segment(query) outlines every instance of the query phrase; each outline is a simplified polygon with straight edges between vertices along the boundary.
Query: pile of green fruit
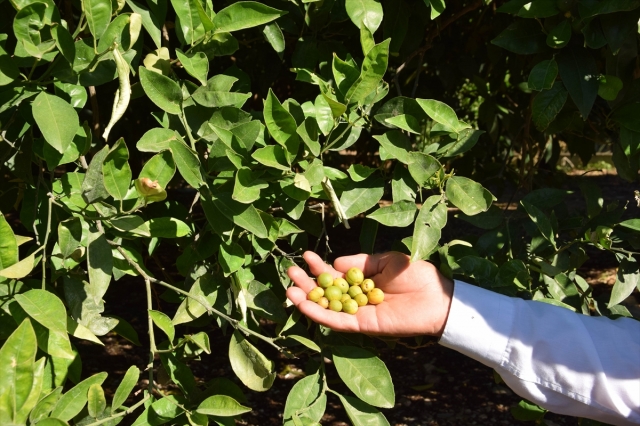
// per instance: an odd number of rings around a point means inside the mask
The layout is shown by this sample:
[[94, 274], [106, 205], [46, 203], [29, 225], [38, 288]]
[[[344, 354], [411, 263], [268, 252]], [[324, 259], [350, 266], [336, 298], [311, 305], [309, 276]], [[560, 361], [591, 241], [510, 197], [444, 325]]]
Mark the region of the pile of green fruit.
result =
[[347, 271], [344, 278], [333, 278], [332, 274], [325, 272], [320, 274], [316, 279], [318, 286], [308, 293], [307, 298], [321, 306], [336, 312], [344, 312], [350, 314], [356, 314], [359, 308], [368, 304], [376, 305], [381, 303], [384, 299], [384, 293], [380, 289], [375, 287], [374, 281], [368, 278], [365, 280], [363, 272], [359, 268], [353, 267]]

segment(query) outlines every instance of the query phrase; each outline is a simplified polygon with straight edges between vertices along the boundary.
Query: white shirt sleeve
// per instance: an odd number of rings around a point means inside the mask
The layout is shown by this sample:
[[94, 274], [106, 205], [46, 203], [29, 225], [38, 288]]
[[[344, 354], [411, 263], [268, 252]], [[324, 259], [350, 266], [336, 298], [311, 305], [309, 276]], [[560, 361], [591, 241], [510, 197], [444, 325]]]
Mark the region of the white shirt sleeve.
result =
[[613, 320], [602, 317], [590, 317], [544, 303], [508, 297], [456, 280], [448, 321], [439, 344], [464, 354], [496, 370], [508, 386], [517, 394], [555, 413], [588, 418], [616, 425], [640, 424], [640, 322], [627, 318]]

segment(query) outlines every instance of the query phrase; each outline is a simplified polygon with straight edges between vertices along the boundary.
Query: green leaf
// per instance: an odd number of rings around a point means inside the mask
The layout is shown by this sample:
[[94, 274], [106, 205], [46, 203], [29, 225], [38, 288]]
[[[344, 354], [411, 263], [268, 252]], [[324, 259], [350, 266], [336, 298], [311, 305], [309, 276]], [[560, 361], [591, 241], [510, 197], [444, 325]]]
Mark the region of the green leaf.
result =
[[229, 6], [217, 12], [213, 19], [214, 28], [216, 33], [225, 32], [232, 32], [254, 27], [268, 23], [288, 13], [253, 1], [240, 1]]
[[[352, 164], [347, 171], [352, 180], [356, 182], [360, 182], [363, 181], [378, 170], [376, 169], [358, 164]], [[318, 182], [321, 181], [324, 176], [323, 172]]]
[[123, 138], [120, 138], [114, 145], [104, 160], [102, 168], [104, 179], [104, 185], [108, 193], [116, 200], [123, 200], [128, 192], [131, 183], [132, 175], [131, 169], [128, 162], [129, 156], [129, 152], [126, 144]]
[[138, 142], [136, 146], [139, 151], [146, 152], [154, 152], [154, 153], [170, 149], [169, 143], [173, 140], [177, 141], [182, 139], [173, 130], [161, 128], [153, 128], [146, 132]]
[[101, 37], [98, 46], [98, 51], [103, 52], [110, 48], [114, 42], [118, 44], [119, 49], [123, 53], [130, 49], [133, 45], [130, 35], [131, 14], [120, 14], [111, 22], [106, 30]]
[[464, 213], [471, 216], [488, 210], [495, 198], [490, 192], [477, 182], [467, 178], [458, 176], [455, 176], [447, 180], [445, 193], [449, 201], [450, 201]]
[[459, 121], [454, 110], [445, 103], [431, 99], [416, 99], [417, 102], [429, 117], [436, 122], [441, 124], [452, 131], [457, 133], [471, 126]]
[[390, 374], [385, 364], [377, 357], [372, 353], [364, 349], [353, 346], [335, 346], [333, 352], [333, 360], [339, 375], [351, 391], [358, 397], [377, 407], [388, 408], [392, 408], [395, 403], [395, 394]]
[[621, 79], [615, 76], [611, 75], [603, 75], [598, 80], [598, 95], [604, 99], [609, 101], [613, 101], [617, 98], [620, 91], [623, 87], [623, 83]]
[[349, 396], [344, 396], [339, 394], [338, 395], [347, 414], [354, 426], [389, 426], [389, 423], [382, 413], [374, 407], [359, 399]]
[[287, 149], [287, 151], [291, 151], [290, 147], [297, 146], [298, 142], [297, 127], [296, 121], [287, 109], [284, 108], [271, 89], [270, 89], [266, 98], [264, 108], [264, 118], [266, 126], [274, 140]]
[[234, 242], [228, 244], [223, 242], [220, 246], [218, 254], [218, 260], [226, 277], [227, 276], [234, 272], [238, 271], [244, 263], [245, 259], [245, 255], [244, 251], [240, 245]]
[[201, 173], [200, 162], [196, 153], [181, 141], [176, 140], [172, 140], [168, 143], [174, 160], [180, 173], [186, 182], [194, 188], [197, 189], [204, 185], [205, 183]]
[[35, 253], [32, 254], [24, 258], [17, 263], [12, 265], [11, 266], [0, 271], [0, 276], [5, 278], [18, 279], [23, 278], [30, 274], [33, 269], [35, 265]]
[[355, 183], [352, 188], [344, 191], [343, 192], [340, 198], [340, 203], [347, 218], [351, 218], [370, 209], [378, 203], [384, 194], [384, 181], [381, 179], [376, 179], [370, 182], [366, 181]]
[[266, 147], [260, 148], [252, 153], [252, 157], [257, 161], [265, 166], [285, 171], [290, 171], [291, 167], [288, 165], [288, 161], [285, 150], [281, 147], [276, 145], [267, 145]]
[[285, 39], [283, 33], [276, 21], [268, 24], [264, 26], [263, 33], [265, 38], [280, 57], [282, 59], [285, 48]]
[[385, 122], [408, 132], [416, 134], [420, 134], [422, 130], [420, 123], [416, 118], [410, 115], [402, 114], [385, 119]]
[[146, 237], [151, 237], [149, 229], [148, 224], [146, 224], [143, 218], [137, 215], [125, 215], [127, 216], [122, 216], [112, 219], [110, 222], [113, 227], [128, 234]]
[[287, 397], [283, 414], [284, 426], [292, 426], [295, 424], [292, 418], [297, 411], [312, 407], [303, 413], [313, 420], [319, 422], [324, 414], [326, 407], [326, 395], [322, 392], [322, 384], [319, 376], [317, 373], [303, 378], [294, 384]]
[[334, 116], [331, 107], [328, 102], [327, 99], [324, 95], [321, 94], [316, 97], [314, 107], [315, 105], [315, 118], [319, 129], [325, 136], [329, 134], [334, 127]]
[[201, 402], [196, 411], [201, 414], [212, 416], [228, 417], [237, 416], [251, 411], [251, 408], [242, 405], [233, 398], [226, 395], [214, 395]]
[[383, 9], [381, 3], [377, 0], [345, 0], [345, 8], [350, 19], [359, 28], [366, 27], [373, 35], [383, 21]]
[[[197, 298], [201, 298], [210, 305], [214, 305], [217, 299], [219, 283], [212, 275], [205, 275], [197, 279], [188, 293]], [[173, 325], [177, 325], [195, 320], [207, 312], [205, 306], [190, 298], [185, 298], [178, 308], [172, 321]]]
[[557, 25], [548, 33], [546, 41], [547, 45], [553, 48], [558, 49], [565, 47], [569, 42], [571, 38], [572, 30], [571, 22], [569, 19], [565, 19]]
[[226, 217], [231, 220], [237, 225], [247, 230], [260, 238], [267, 238], [268, 234], [267, 230], [258, 210], [252, 204], [248, 205], [237, 202], [231, 198], [230, 194], [226, 193], [217, 193], [212, 200], [216, 208]]
[[161, 188], [165, 188], [174, 176], [176, 170], [176, 166], [170, 150], [165, 150], [155, 155], [145, 163], [141, 172], [140, 173], [139, 178], [147, 178], [153, 181], [157, 181]]
[[332, 65], [332, 71], [335, 83], [339, 91], [343, 96], [346, 95], [349, 89], [356, 81], [360, 75], [360, 71], [355, 62], [349, 55], [346, 61], [344, 61], [334, 54]]
[[192, 230], [187, 224], [180, 220], [172, 217], [160, 217], [148, 220], [146, 223], [149, 229], [150, 235], [157, 238], [180, 238], [191, 234]]
[[85, 14], [88, 26], [96, 41], [99, 40], [109, 25], [111, 18], [112, 9], [110, 0], [81, 0], [82, 9]]
[[45, 139], [48, 144], [57, 151], [64, 154], [74, 138], [80, 126], [77, 112], [69, 103], [58, 97], [42, 91], [34, 100], [32, 104], [33, 117]]
[[322, 351], [320, 347], [313, 341], [307, 338], [297, 335], [289, 335], [291, 336], [287, 336], [287, 338], [294, 340], [312, 350], [316, 352], [321, 353]]
[[150, 404], [140, 416], [134, 421], [133, 426], [143, 426], [160, 425], [171, 422], [183, 413], [182, 404], [186, 404], [186, 398], [180, 395], [168, 395]]
[[528, 89], [539, 91], [551, 89], [558, 75], [558, 66], [556, 61], [552, 59], [550, 60], [545, 60], [535, 65], [530, 74], [528, 80]]
[[410, 201], [401, 201], [388, 206], [380, 208], [367, 216], [368, 218], [373, 219], [386, 226], [397, 227], [406, 227], [413, 223], [416, 215], [417, 208], [414, 202]]
[[242, 93], [230, 91], [237, 78], [219, 74], [214, 76], [206, 82], [206, 86], [199, 87], [192, 95], [193, 99], [200, 105], [211, 108], [216, 107], [232, 106], [241, 107], [251, 95], [251, 93]]
[[168, 113], [176, 115], [181, 114], [181, 107], [183, 95], [179, 85], [173, 80], [161, 74], [148, 70], [143, 67], [139, 67], [138, 71], [142, 88], [152, 102]]
[[26, 407], [30, 411], [33, 406], [29, 407], [32, 392], [37, 391], [36, 399], [39, 395], [41, 389], [32, 389], [34, 378], [34, 363], [37, 349], [36, 335], [28, 317], [22, 322], [3, 344], [0, 350], [0, 420], [5, 424], [13, 424], [26, 423], [26, 417], [22, 420], [15, 415]]
[[233, 370], [240, 380], [249, 388], [255, 391], [262, 392], [268, 390], [272, 385], [276, 375], [273, 362], [267, 358], [256, 348], [243, 337], [238, 331], [234, 331], [230, 341], [229, 352], [229, 357], [231, 364]]
[[568, 93], [562, 81], [556, 81], [551, 89], [542, 91], [536, 95], [532, 103], [532, 118], [534, 123], [539, 131], [544, 131], [555, 119], [558, 114], [562, 109], [568, 97]]
[[131, 0], [126, 0], [126, 4], [134, 11], [132, 12], [138, 13], [142, 18], [142, 24], [158, 49], [162, 47], [161, 36], [161, 31], [162, 25], [159, 20], [152, 12], [145, 8], [140, 6]]
[[135, 366], [131, 366], [127, 371], [125, 375], [117, 388], [113, 397], [111, 408], [111, 412], [114, 413], [124, 403], [135, 386], [139, 380], [140, 372], [139, 368]]
[[90, 230], [87, 247], [87, 260], [90, 286], [89, 287], [94, 302], [99, 305], [109, 286], [113, 269], [113, 256], [111, 251], [111, 247], [107, 241], [106, 237], [94, 228]]
[[88, 405], [87, 406], [89, 415], [92, 417], [97, 418], [102, 415], [106, 407], [106, 401], [105, 397], [104, 392], [100, 384], [92, 384], [89, 388], [87, 397], [88, 401]]
[[29, 316], [45, 327], [51, 330], [66, 334], [67, 330], [66, 317], [67, 319], [66, 311], [63, 303], [57, 296], [50, 292], [38, 289], [34, 289], [21, 294], [15, 295], [15, 299]]
[[103, 166], [104, 161], [109, 152], [109, 146], [105, 145], [101, 150], [96, 153], [92, 159], [86, 174], [82, 183], [82, 197], [88, 204], [108, 197], [109, 195], [104, 185]]
[[595, 60], [586, 48], [572, 46], [561, 51], [556, 58], [559, 68], [559, 73], [566, 88], [581, 114], [584, 120], [586, 120], [593, 106], [598, 93], [598, 82], [596, 77], [599, 73]]
[[157, 327], [161, 329], [169, 338], [169, 341], [172, 342], [175, 338], [175, 330], [170, 318], [165, 314], [159, 311], [153, 310], [148, 310], [149, 315]]
[[469, 150], [475, 146], [481, 135], [485, 133], [484, 131], [476, 130], [468, 128], [470, 129], [464, 129], [457, 134], [457, 138], [455, 142], [451, 144], [446, 147], [446, 151], [442, 154], [444, 158], [445, 157], [456, 157]]
[[536, 405], [524, 400], [521, 400], [518, 405], [511, 407], [510, 411], [512, 415], [516, 420], [523, 421], [534, 421], [541, 420], [548, 411]]
[[405, 164], [408, 164], [412, 162], [412, 158], [409, 152], [411, 149], [411, 142], [408, 137], [398, 130], [392, 130], [380, 136], [374, 136], [374, 139], [378, 140], [381, 146], [387, 155], [386, 159], [396, 159]]
[[[317, 121], [314, 117], [306, 117], [303, 123], [298, 126], [297, 131], [298, 134], [302, 139], [305, 145], [310, 152], [315, 156], [319, 156], [321, 149], [319, 141], [319, 127]], [[284, 157], [285, 164], [287, 160], [286, 157]], [[288, 166], [285, 170], [289, 170]], [[254, 157], [255, 158], [261, 162], [258, 158]], [[282, 150], [283, 154], [284, 156], [284, 150]], [[269, 146], [265, 147], [269, 149]]]
[[610, 299], [607, 306], [610, 310], [614, 306], [622, 302], [631, 295], [635, 288], [639, 287], [640, 283], [640, 271], [637, 263], [631, 260], [624, 259], [620, 263], [617, 273], [617, 278], [612, 290]]
[[72, 65], [76, 54], [74, 41], [71, 35], [67, 29], [60, 24], [56, 24], [51, 26], [51, 34], [56, 43], [56, 46], [66, 60]]
[[491, 43], [514, 53], [525, 55], [538, 53], [548, 49], [546, 45], [546, 36], [542, 31], [541, 27], [536, 20], [521, 19], [516, 21], [498, 35]]
[[427, 258], [436, 248], [441, 237], [441, 230], [446, 225], [447, 219], [447, 208], [440, 196], [434, 195], [425, 200], [415, 221], [413, 236], [411, 243], [411, 262]]
[[521, 204], [544, 238], [547, 239], [556, 249], [555, 234], [553, 228], [549, 219], [542, 211], [532, 204], [522, 199], [520, 203]]
[[619, 226], [625, 227], [625, 228], [640, 232], [640, 219], [630, 219], [619, 223]]
[[17, 263], [18, 263], [19, 258], [17, 241], [14, 232], [6, 220], [4, 215], [0, 215], [0, 271]]
[[258, 178], [263, 173], [259, 172], [257, 173], [248, 168], [243, 167], [237, 171], [235, 178], [235, 183], [232, 197], [233, 199], [242, 203], [249, 204], [254, 202], [260, 198], [260, 191], [268, 187], [268, 183]]
[[36, 405], [29, 415], [29, 420], [31, 424], [35, 424], [45, 420], [51, 411], [55, 406], [60, 398], [62, 393], [62, 386], [59, 386], [46, 395], [41, 398]]
[[87, 340], [102, 346], [104, 346], [104, 344], [93, 332], [83, 325], [77, 322], [71, 317], [67, 317], [67, 333], [77, 338]]
[[186, 55], [180, 50], [176, 48], [176, 55], [187, 72], [199, 81], [203, 86], [207, 84], [207, 78], [209, 70], [209, 60], [203, 52], [198, 52], [194, 54]]
[[59, 401], [50, 416], [61, 420], [68, 421], [75, 417], [82, 409], [88, 401], [88, 391], [91, 386], [95, 384], [100, 385], [104, 382], [107, 377], [107, 372], [103, 372], [94, 375], [82, 381], [65, 393]]
[[435, 158], [430, 155], [420, 152], [410, 152], [408, 168], [409, 172], [413, 178], [420, 187], [427, 187], [430, 179], [439, 171], [442, 166]]
[[76, 217], [71, 218], [59, 223], [58, 228], [58, 243], [62, 256], [65, 258], [69, 257], [80, 245], [82, 238], [82, 220]]
[[379, 84], [387, 70], [388, 62], [390, 38], [373, 47], [366, 55], [362, 65], [360, 75], [347, 92], [345, 96], [345, 101], [348, 105], [355, 103], [362, 103], [373, 92], [377, 89]]
[[183, 44], [193, 45], [204, 36], [205, 32], [204, 26], [199, 13], [198, 0], [171, 0], [171, 3], [176, 14], [176, 32], [180, 40], [185, 42]]

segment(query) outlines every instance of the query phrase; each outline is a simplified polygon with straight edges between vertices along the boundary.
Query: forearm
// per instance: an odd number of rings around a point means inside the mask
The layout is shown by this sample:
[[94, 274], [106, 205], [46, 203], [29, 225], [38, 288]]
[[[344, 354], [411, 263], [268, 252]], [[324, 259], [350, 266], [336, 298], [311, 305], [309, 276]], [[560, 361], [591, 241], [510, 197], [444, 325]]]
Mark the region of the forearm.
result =
[[583, 316], [564, 309], [542, 303], [506, 297], [457, 281], [448, 321], [440, 343], [496, 369], [510, 387], [518, 394], [554, 412], [596, 419], [615, 424], [640, 423], [640, 323], [631, 319], [613, 320]]

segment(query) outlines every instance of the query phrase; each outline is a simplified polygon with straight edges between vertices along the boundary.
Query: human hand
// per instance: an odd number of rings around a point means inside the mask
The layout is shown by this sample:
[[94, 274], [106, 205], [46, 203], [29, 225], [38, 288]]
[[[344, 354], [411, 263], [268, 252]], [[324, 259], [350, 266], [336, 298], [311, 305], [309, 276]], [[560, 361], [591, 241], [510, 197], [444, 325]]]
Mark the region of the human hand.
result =
[[446, 324], [453, 292], [453, 283], [439, 273], [433, 265], [424, 261], [410, 262], [408, 256], [398, 252], [370, 255], [363, 254], [341, 257], [335, 260], [333, 268], [323, 262], [317, 254], [308, 251], [304, 253], [304, 258], [309, 266], [311, 273], [317, 276], [324, 272], [330, 272], [335, 278], [343, 277], [349, 268], [357, 267], [363, 270], [365, 277], [373, 279], [375, 285], [385, 293], [385, 301], [378, 305], [361, 306], [355, 316], [328, 310], [307, 299], [307, 293], [316, 287], [316, 282], [297, 266], [289, 268], [288, 275], [296, 284], [287, 290], [287, 296], [301, 312], [311, 319], [336, 331], [347, 332], [357, 332], [372, 335], [401, 337], [423, 335], [441, 336]]

